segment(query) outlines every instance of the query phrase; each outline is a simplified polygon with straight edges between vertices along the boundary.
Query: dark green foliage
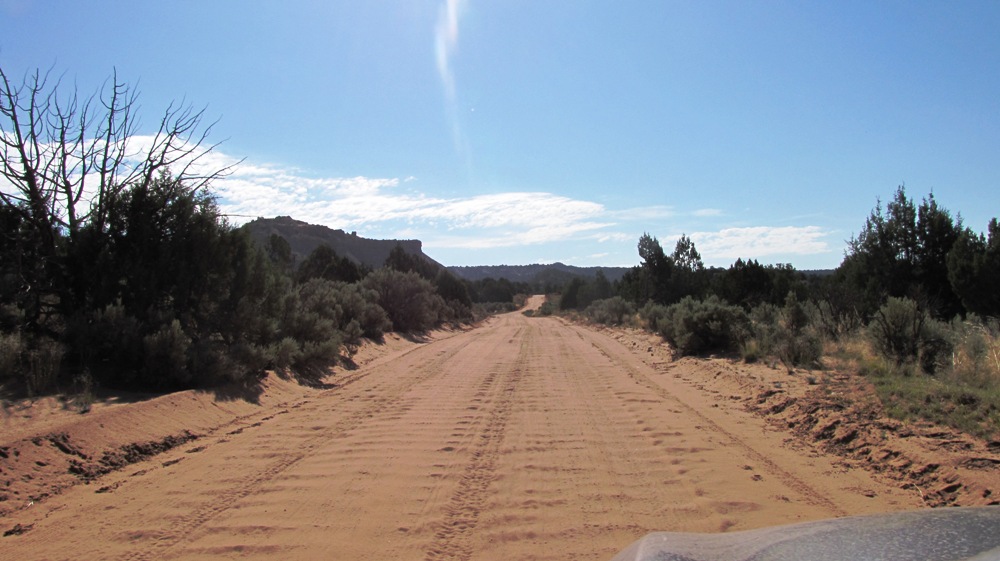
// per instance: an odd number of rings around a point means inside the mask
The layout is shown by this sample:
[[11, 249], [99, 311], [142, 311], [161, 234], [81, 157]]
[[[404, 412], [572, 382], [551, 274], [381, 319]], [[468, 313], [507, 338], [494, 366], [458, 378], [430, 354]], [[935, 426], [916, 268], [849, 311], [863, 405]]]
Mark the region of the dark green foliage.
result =
[[712, 272], [704, 267], [700, 255], [691, 239], [684, 235], [678, 240], [671, 255], [666, 255], [657, 239], [647, 234], [643, 234], [638, 243], [638, 251], [643, 261], [641, 265], [627, 272], [616, 284], [615, 288], [618, 295], [636, 304], [652, 301], [661, 304], [672, 304], [687, 296], [700, 297], [708, 293]]
[[728, 301], [742, 306], [746, 309], [754, 308], [764, 303], [772, 303], [773, 280], [766, 267], [761, 265], [755, 260], [749, 260], [745, 262], [741, 259], [737, 259], [724, 275], [717, 277], [714, 288], [715, 293]]
[[507, 279], [500, 279], [486, 278], [466, 284], [472, 302], [477, 303], [504, 302], [513, 302], [516, 295], [521, 294], [532, 293], [531, 287], [526, 283], [515, 283]]
[[575, 277], [562, 289], [559, 306], [560, 310], [572, 310], [581, 307], [580, 296], [581, 289], [585, 285], [583, 278]]
[[673, 301], [670, 285], [674, 267], [673, 260], [667, 256], [656, 238], [644, 233], [638, 243], [638, 251], [642, 262], [639, 269], [634, 276], [627, 275], [629, 283], [635, 284], [632, 291], [644, 301], [650, 299], [659, 303], [669, 303]]
[[391, 251], [385, 262], [385, 267], [401, 272], [413, 272], [427, 280], [432, 280], [436, 277], [439, 267], [425, 260], [418, 255], [407, 253], [401, 245], [397, 244]]
[[592, 284], [593, 295], [595, 300], [602, 300], [610, 298], [614, 296], [614, 289], [611, 283], [607, 278], [602, 270], [598, 269]]
[[[259, 371], [259, 359], [246, 364], [234, 356], [252, 356], [240, 349], [267, 343], [275, 333], [275, 322], [266, 320], [268, 312], [276, 313], [275, 284], [266, 261], [243, 233], [224, 226], [211, 198], [163, 174], [151, 183], [130, 188], [107, 197], [106, 220], [101, 230], [93, 223], [81, 228], [73, 252], [66, 259], [73, 308], [64, 310], [69, 321], [63, 337], [70, 343], [76, 365], [90, 369], [98, 380], [114, 385], [166, 389], [213, 384]], [[219, 355], [229, 355], [225, 371], [199, 367], [221, 362]]]
[[755, 260], [744, 261], [739, 258], [728, 270], [718, 272], [711, 280], [711, 291], [719, 297], [749, 310], [763, 303], [781, 305], [790, 291], [799, 296], [805, 295], [808, 291], [805, 277], [788, 264], [768, 265], [761, 265]]
[[942, 318], [950, 318], [964, 311], [959, 297], [953, 289], [948, 277], [948, 256], [961, 234], [962, 230], [961, 221], [954, 221], [949, 211], [939, 207], [932, 193], [918, 206], [917, 235], [916, 281], [920, 286], [919, 293], [927, 302], [935, 317]]
[[89, 366], [99, 380], [114, 385], [132, 385], [143, 363], [142, 333], [143, 327], [140, 321], [128, 313], [120, 302], [94, 310], [81, 311], [74, 316], [66, 331], [66, 339], [78, 355], [80, 363]]
[[178, 320], [175, 319], [155, 332], [143, 337], [143, 371], [146, 378], [150, 381], [169, 381], [178, 385], [189, 385], [192, 380], [192, 373], [188, 366], [189, 352], [191, 340], [184, 332]]
[[1000, 282], [1000, 225], [994, 217], [988, 225], [987, 236], [977, 235], [968, 228], [961, 232], [947, 257], [948, 280], [966, 310], [984, 316], [1000, 316], [1000, 290], [996, 290]]
[[460, 280], [446, 269], [443, 268], [439, 270], [434, 279], [434, 284], [437, 292], [445, 301], [450, 303], [455, 302], [462, 306], [469, 307], [472, 305], [472, 300], [466, 283]]
[[614, 294], [614, 289], [602, 271], [598, 270], [592, 279], [576, 276], [570, 279], [561, 289], [560, 310], [583, 310], [589, 307], [595, 301], [611, 298]]
[[663, 317], [656, 321], [657, 328], [666, 340], [676, 348], [680, 355], [695, 355], [713, 352], [722, 352], [734, 350], [747, 333], [748, 321], [746, 313], [739, 307], [727, 304], [713, 295], [702, 301], [687, 297], [667, 308]]
[[679, 269], [690, 272], [694, 272], [703, 270], [704, 266], [700, 255], [691, 239], [683, 233], [675, 245], [675, 249], [671, 257], [674, 263]]
[[337, 359], [343, 344], [355, 345], [362, 336], [378, 338], [395, 324], [397, 330], [425, 330], [444, 320], [458, 321], [471, 317], [471, 298], [465, 284], [428, 262], [397, 247], [387, 262], [398, 270], [376, 271], [361, 283], [366, 271], [322, 245], [295, 271], [290, 243], [274, 234], [259, 249], [251, 243], [247, 230], [231, 228], [219, 213], [208, 184], [229, 170], [193, 173], [194, 167], [183, 167], [173, 175], [168, 166], [204, 156], [212, 149], [198, 144], [201, 113], [175, 105], [167, 110], [145, 158], [127, 146], [135, 132], [135, 98], [127, 86], [111, 79], [107, 90], [78, 102], [74, 94], [65, 98], [47, 87], [45, 76], [29, 75], [21, 86], [11, 83], [0, 68], [0, 128], [5, 146], [0, 160], [0, 272], [0, 383], [12, 382], [25, 393], [36, 394], [78, 379], [103, 386], [161, 390], [208, 386], [231, 381], [252, 382], [266, 368], [318, 369]]
[[271, 234], [265, 247], [265, 250], [272, 264], [281, 271], [286, 272], [291, 271], [294, 266], [295, 259], [290, 244], [283, 236], [276, 234]]
[[427, 330], [437, 323], [444, 304], [431, 283], [415, 272], [401, 272], [387, 267], [373, 272], [363, 280], [362, 285], [376, 294], [378, 305], [387, 312], [394, 330], [402, 332], [419, 332]]
[[948, 211], [939, 207], [932, 195], [925, 199], [918, 208], [906, 195], [904, 188], [900, 187], [884, 213], [880, 203], [872, 212], [858, 236], [850, 241], [848, 254], [838, 271], [838, 277], [860, 296], [861, 313], [865, 317], [871, 317], [887, 297], [905, 297], [917, 300], [936, 317], [948, 318], [965, 311], [949, 279], [948, 256], [961, 235], [961, 224], [954, 222]]
[[[397, 245], [390, 253], [385, 263], [387, 269], [395, 272], [417, 275], [421, 280], [432, 281], [436, 294], [425, 295], [422, 288], [418, 291], [412, 286], [400, 287], [400, 292], [413, 291], [418, 301], [406, 305], [406, 309], [394, 310], [388, 309], [395, 329], [406, 331], [414, 330], [421, 331], [436, 323], [447, 321], [456, 322], [467, 321], [473, 319], [472, 300], [467, 285], [455, 277], [449, 272], [415, 254], [407, 253], [401, 245]], [[406, 285], [411, 283], [405, 277], [395, 277]], [[385, 291], [381, 289], [380, 294], [385, 295]]]
[[333, 281], [339, 281], [351, 283], [360, 281], [363, 276], [361, 268], [346, 257], [338, 256], [330, 246], [324, 244], [316, 247], [302, 263], [299, 267], [297, 273], [297, 282], [303, 282], [317, 278]]
[[689, 296], [697, 298], [702, 296], [708, 287], [708, 277], [700, 255], [692, 241], [686, 235], [682, 235], [675, 244], [675, 249], [670, 258], [674, 265], [669, 289], [670, 301], [675, 301], [684, 297]]

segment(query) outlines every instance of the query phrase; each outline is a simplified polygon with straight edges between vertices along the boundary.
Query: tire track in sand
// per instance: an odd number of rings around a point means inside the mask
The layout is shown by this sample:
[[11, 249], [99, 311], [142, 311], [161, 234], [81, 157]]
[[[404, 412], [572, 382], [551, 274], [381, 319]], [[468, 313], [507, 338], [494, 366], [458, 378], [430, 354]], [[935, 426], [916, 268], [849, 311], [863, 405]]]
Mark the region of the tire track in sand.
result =
[[663, 398], [672, 402], [702, 421], [705, 427], [721, 435], [734, 445], [742, 450], [745, 455], [761, 465], [771, 474], [775, 476], [787, 486], [802, 495], [808, 503], [825, 508], [836, 516], [846, 516], [848, 512], [790, 472], [782, 468], [766, 456], [727, 430], [697, 409], [679, 398], [641, 372], [627, 361], [617, 358], [609, 348], [599, 343], [596, 336], [577, 327], [572, 327], [573, 331], [583, 340], [590, 344], [609, 360], [618, 365], [635, 381]]
[[489, 374], [480, 385], [480, 392], [493, 393], [492, 408], [488, 414], [488, 419], [478, 435], [469, 461], [448, 504], [444, 509], [444, 520], [440, 522], [425, 557], [426, 561], [455, 560], [469, 560], [474, 552], [468, 540], [476, 528], [486, 503], [489, 487], [497, 477], [496, 468], [508, 421], [515, 402], [515, 392], [526, 371], [528, 338], [522, 329], [518, 329], [508, 343], [512, 344], [519, 339], [518, 356], [512, 365], [505, 365]]
[[[391, 410], [412, 387], [432, 379], [442, 373], [442, 365], [479, 338], [474, 335], [418, 366], [415, 375], [399, 381], [395, 386], [375, 396], [366, 406], [336, 422], [328, 429], [303, 441], [292, 448], [298, 452], [283, 454], [279, 459], [262, 470], [244, 477], [234, 486], [213, 496], [205, 505], [170, 523], [168, 527], [151, 537], [156, 540], [143, 548], [138, 548], [118, 558], [131, 561], [143, 561], [168, 557], [168, 550], [189, 540], [198, 529], [229, 509], [239, 501], [251, 495], [261, 486], [308, 457], [312, 450], [323, 443], [343, 436], [378, 413]], [[359, 372], [339, 387], [329, 391], [330, 394], [339, 391], [347, 384], [356, 382], [366, 376], [372, 369], [367, 367], [364, 372]], [[418, 348], [393, 358], [389, 363], [398, 361], [427, 347]], [[387, 363], [380, 363], [378, 367], [382, 367]]]

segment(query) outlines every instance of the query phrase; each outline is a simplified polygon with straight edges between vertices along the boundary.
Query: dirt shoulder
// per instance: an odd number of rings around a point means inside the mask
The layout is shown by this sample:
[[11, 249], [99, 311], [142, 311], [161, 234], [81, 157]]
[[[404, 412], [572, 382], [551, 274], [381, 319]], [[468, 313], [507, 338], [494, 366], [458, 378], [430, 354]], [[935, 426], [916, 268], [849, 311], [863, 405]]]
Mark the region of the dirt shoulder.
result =
[[353, 371], [386, 360], [424, 344], [450, 336], [452, 331], [436, 331], [421, 337], [406, 337], [389, 333], [381, 343], [367, 341], [319, 384], [305, 385], [291, 378], [269, 373], [254, 387], [224, 387], [211, 390], [192, 390], [160, 395], [124, 393], [106, 394], [94, 402], [88, 413], [81, 413], [73, 406], [72, 397], [58, 396], [4, 403], [0, 416], [0, 517], [22, 510], [78, 484], [88, 484], [100, 477], [211, 433], [225, 432], [230, 427], [250, 425], [270, 419], [277, 413], [350, 379]]
[[790, 372], [782, 365], [748, 364], [725, 358], [675, 358], [669, 347], [659, 336], [636, 329], [588, 327], [607, 334], [634, 351], [645, 363], [691, 386], [714, 395], [720, 404], [738, 405], [765, 419], [774, 430], [789, 432], [788, 446], [808, 447], [841, 457], [844, 469], [864, 469], [917, 494], [927, 507], [1000, 505], [1000, 441], [986, 441], [952, 429], [928, 423], [904, 423], [887, 417], [871, 383], [857, 373], [835, 369], [821, 370], [796, 369]]

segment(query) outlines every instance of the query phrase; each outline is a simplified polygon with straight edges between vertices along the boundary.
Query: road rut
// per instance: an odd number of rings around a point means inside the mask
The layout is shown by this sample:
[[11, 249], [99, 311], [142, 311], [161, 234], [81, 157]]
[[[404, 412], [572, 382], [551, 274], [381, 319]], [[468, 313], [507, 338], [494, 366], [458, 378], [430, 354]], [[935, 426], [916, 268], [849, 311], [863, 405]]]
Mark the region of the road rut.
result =
[[0, 540], [0, 557], [48, 559], [426, 559], [606, 559], [649, 531], [728, 531], [844, 515], [907, 509], [919, 506], [913, 496], [862, 471], [845, 470], [836, 460], [805, 447], [785, 445], [791, 435], [768, 428], [762, 420], [736, 408], [719, 407], [719, 401], [644, 361], [634, 352], [602, 333], [555, 319], [506, 314], [473, 328], [337, 376], [334, 387], [201, 438], [87, 485], [78, 486], [17, 515], [31, 531]]

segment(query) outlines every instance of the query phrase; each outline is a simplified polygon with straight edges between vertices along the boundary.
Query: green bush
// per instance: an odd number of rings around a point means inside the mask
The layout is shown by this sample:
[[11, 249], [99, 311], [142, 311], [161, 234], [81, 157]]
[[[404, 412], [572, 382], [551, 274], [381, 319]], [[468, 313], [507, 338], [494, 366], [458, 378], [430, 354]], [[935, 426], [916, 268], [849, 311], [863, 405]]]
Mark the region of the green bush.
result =
[[808, 312], [808, 307], [799, 302], [793, 293], [789, 293], [782, 308], [766, 303], [758, 305], [750, 312], [750, 338], [741, 345], [741, 353], [745, 361], [753, 362], [767, 356], [772, 356], [778, 359], [789, 368], [796, 366], [813, 366], [819, 363], [822, 353], [822, 340], [817, 329], [812, 324], [812, 317]]
[[813, 333], [804, 332], [796, 335], [791, 334], [779, 342], [777, 349], [777, 357], [790, 369], [794, 366], [804, 366], [813, 367], [818, 366], [823, 350], [822, 340]]
[[898, 365], [917, 362], [924, 371], [930, 374], [936, 373], [942, 362], [951, 352], [952, 347], [946, 325], [931, 318], [927, 312], [919, 308], [916, 302], [910, 299], [890, 297], [879, 309], [873, 317], [868, 327], [868, 332], [874, 349], [882, 356]]
[[734, 350], [747, 334], [748, 318], [742, 308], [730, 305], [713, 295], [701, 301], [686, 297], [679, 302], [668, 307], [665, 314], [657, 323], [661, 335], [683, 355], [696, 355], [710, 352]]
[[298, 352], [292, 352], [287, 348], [283, 353], [293, 366], [314, 368], [323, 362], [330, 363], [338, 357], [344, 337], [340, 327], [351, 322], [344, 313], [341, 303], [343, 283], [319, 278], [312, 278], [296, 287], [290, 310], [286, 314], [282, 322], [282, 331], [286, 338], [292, 338], [299, 346]]
[[556, 305], [551, 300], [546, 300], [539, 308], [536, 315], [543, 316], [550, 316], [554, 314], [558, 309]]
[[636, 313], [633, 305], [619, 296], [610, 298], [601, 300], [596, 300], [587, 307], [584, 313], [590, 320], [600, 324], [611, 325], [621, 325], [628, 322], [632, 315]]
[[285, 337], [274, 344], [273, 352], [274, 362], [274, 367], [280, 369], [286, 368], [297, 362], [301, 354], [301, 350], [297, 341], [290, 337]]
[[870, 322], [868, 330], [873, 346], [878, 353], [888, 359], [892, 360], [897, 364], [903, 364], [914, 360], [917, 356], [919, 351], [920, 335], [927, 317], [925, 313], [918, 309], [916, 302], [909, 299], [890, 297], [886, 303], [880, 308]]
[[19, 332], [11, 333], [0, 333], [0, 381], [4, 378], [14, 378], [21, 372], [22, 366], [22, 356], [25, 346]]
[[306, 370], [310, 369], [321, 368], [328, 365], [338, 357], [341, 349], [341, 341], [339, 337], [324, 340], [314, 341], [305, 341], [302, 345], [301, 352], [296, 358], [293, 364], [296, 368]]
[[667, 314], [667, 306], [655, 303], [650, 300], [639, 310], [639, 317], [646, 325], [649, 330], [656, 332], [660, 331], [659, 325]]
[[338, 317], [337, 326], [341, 332], [345, 343], [355, 344], [362, 336], [375, 340], [379, 339], [393, 327], [386, 311], [376, 303], [379, 296], [377, 292], [358, 283], [350, 283], [335, 282], [330, 284], [331, 297], [339, 308], [340, 312]]
[[928, 318], [923, 327], [920, 337], [920, 345], [918, 357], [920, 368], [927, 374], [935, 375], [940, 371], [949, 367], [954, 345], [952, 340], [953, 334], [949, 328], [948, 324], [932, 318]]
[[370, 273], [362, 282], [362, 286], [374, 292], [379, 306], [386, 312], [394, 330], [398, 332], [419, 332], [428, 330], [437, 324], [445, 305], [443, 299], [436, 293], [434, 285], [414, 272], [402, 272], [387, 268], [383, 268]]
[[174, 320], [156, 332], [143, 338], [144, 360], [143, 377], [161, 387], [187, 386], [191, 383], [193, 378], [188, 362], [188, 351], [192, 340], [185, 334], [178, 320]]
[[80, 362], [91, 367], [95, 378], [113, 385], [130, 385], [134, 383], [138, 374], [143, 366], [143, 325], [139, 320], [129, 314], [122, 304], [118, 302], [93, 311], [81, 312], [69, 322], [66, 339], [79, 356]]

